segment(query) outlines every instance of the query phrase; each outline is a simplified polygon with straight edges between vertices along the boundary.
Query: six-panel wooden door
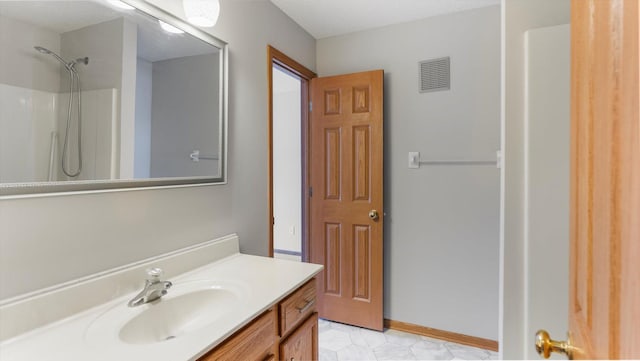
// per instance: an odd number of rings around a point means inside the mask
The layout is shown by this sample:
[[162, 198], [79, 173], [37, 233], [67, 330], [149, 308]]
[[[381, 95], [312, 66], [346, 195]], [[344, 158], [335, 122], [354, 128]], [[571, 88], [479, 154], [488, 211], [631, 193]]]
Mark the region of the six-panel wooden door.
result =
[[311, 84], [312, 107], [310, 133], [310, 182], [312, 194], [310, 198], [310, 262], [324, 264], [325, 269], [318, 278], [318, 309], [320, 317], [331, 320], [378, 330], [383, 329], [383, 90], [383, 70], [312, 79]]

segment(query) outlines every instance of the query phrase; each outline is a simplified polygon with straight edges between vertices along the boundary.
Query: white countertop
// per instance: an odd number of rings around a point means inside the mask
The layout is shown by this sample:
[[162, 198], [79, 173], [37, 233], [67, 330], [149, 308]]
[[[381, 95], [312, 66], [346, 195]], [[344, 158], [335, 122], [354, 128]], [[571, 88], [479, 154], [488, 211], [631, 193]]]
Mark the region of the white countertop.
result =
[[[246, 255], [237, 253], [170, 279], [176, 286], [186, 282], [202, 280], [236, 283], [246, 285], [247, 299], [215, 322], [191, 333], [165, 341], [148, 344], [128, 344], [120, 341], [115, 338], [96, 341], [87, 337], [88, 331], [101, 314], [119, 305], [124, 304], [135, 294], [128, 294], [106, 303], [28, 332], [0, 343], [0, 361], [35, 360], [106, 360], [195, 360], [220, 343], [229, 336], [317, 274], [323, 268], [319, 265]], [[138, 307], [153, 307], [153, 305], [144, 305]]]

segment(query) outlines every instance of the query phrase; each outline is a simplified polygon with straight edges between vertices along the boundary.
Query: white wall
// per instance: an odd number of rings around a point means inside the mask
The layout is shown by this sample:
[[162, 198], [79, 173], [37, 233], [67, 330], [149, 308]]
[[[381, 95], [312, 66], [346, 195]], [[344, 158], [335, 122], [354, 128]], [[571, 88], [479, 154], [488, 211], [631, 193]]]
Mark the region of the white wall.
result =
[[302, 173], [301, 160], [301, 89], [301, 84], [300, 80], [288, 75], [274, 67], [273, 73], [273, 202], [275, 223], [274, 224], [274, 249], [301, 253], [301, 240], [302, 200], [301, 177]]
[[[267, 176], [267, 86], [266, 45], [271, 44], [311, 69], [315, 69], [315, 40], [271, 3], [222, 0], [220, 20], [210, 32], [230, 43], [229, 142], [229, 184], [197, 187], [51, 196], [0, 200], [0, 299], [6, 298], [73, 279], [234, 232], [239, 233], [241, 252], [263, 255], [268, 253], [268, 217], [266, 180]], [[179, 4], [172, 0], [153, 0], [153, 2], [181, 15]]]
[[524, 101], [525, 83], [524, 32], [530, 29], [568, 23], [570, 19], [570, 0], [504, 0], [503, 4], [504, 58], [505, 83], [503, 91], [505, 147], [504, 154], [505, 168], [504, 243], [502, 247], [504, 255], [503, 306], [503, 315], [501, 349], [503, 357], [507, 359], [525, 358], [525, 344], [533, 341], [533, 335], [527, 335], [525, 329], [525, 289], [524, 196], [525, 192], [524, 183], [524, 155], [525, 151], [524, 132], [525, 116]]
[[121, 179], [134, 179], [135, 129], [135, 106], [136, 84], [137, 58], [137, 25], [124, 19], [122, 27], [122, 55], [121, 59], [122, 65], [120, 96], [119, 111], [120, 111], [119, 136], [119, 157], [120, 167], [118, 177]]
[[[496, 6], [417, 21], [318, 41], [317, 50], [318, 73], [322, 76], [381, 68], [385, 70], [385, 213], [385, 318], [494, 340], [498, 340], [499, 188], [499, 170], [494, 166], [423, 166], [419, 169], [407, 169], [408, 151], [419, 151], [424, 159], [494, 159], [500, 143], [500, 8]], [[451, 91], [418, 93], [418, 61], [444, 56], [451, 56]]]
[[[544, 329], [556, 337], [562, 337], [568, 330], [569, 302], [569, 210], [570, 154], [570, 27], [569, 24], [530, 30], [525, 33], [526, 56], [525, 149], [525, 243], [527, 267], [525, 271], [526, 286], [525, 295], [526, 338], [530, 339], [539, 329]], [[538, 358], [533, 342], [525, 342], [525, 356], [529, 359]], [[556, 354], [552, 355], [556, 359], [565, 359], [564, 355]]]
[[219, 53], [184, 57], [154, 62], [153, 67], [151, 133], [151, 161], [150, 173], [152, 177], [203, 176], [219, 176], [218, 160], [202, 159], [198, 162], [192, 161], [189, 156], [193, 150], [199, 150], [202, 156], [219, 157], [219, 121], [216, 116], [219, 112], [219, 75], [215, 70], [219, 68]]

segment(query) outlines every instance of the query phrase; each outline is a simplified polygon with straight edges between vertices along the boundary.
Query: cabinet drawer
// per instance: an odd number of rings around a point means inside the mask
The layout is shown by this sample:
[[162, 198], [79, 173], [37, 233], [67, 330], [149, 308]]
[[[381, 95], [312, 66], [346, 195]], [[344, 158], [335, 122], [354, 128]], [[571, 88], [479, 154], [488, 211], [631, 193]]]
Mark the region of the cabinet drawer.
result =
[[275, 310], [271, 309], [264, 314], [236, 333], [209, 353], [201, 357], [198, 361], [230, 360], [255, 361], [260, 361], [265, 360], [274, 355], [273, 350], [276, 338], [276, 317]]
[[288, 361], [318, 360], [318, 346], [317, 342], [318, 338], [318, 320], [317, 313], [315, 313], [310, 317], [280, 344], [280, 355], [282, 360]]
[[279, 304], [280, 326], [280, 335], [284, 336], [300, 322], [304, 320], [316, 310], [316, 280], [312, 279], [284, 300]]

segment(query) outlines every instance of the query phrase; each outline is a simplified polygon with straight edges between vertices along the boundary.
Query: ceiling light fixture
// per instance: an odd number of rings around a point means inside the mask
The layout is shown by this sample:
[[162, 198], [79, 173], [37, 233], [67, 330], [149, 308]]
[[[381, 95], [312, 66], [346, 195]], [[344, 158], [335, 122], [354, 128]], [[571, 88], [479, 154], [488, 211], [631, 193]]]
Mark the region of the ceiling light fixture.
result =
[[175, 34], [180, 34], [184, 33], [184, 31], [171, 25], [164, 22], [160, 20], [158, 20], [158, 22], [160, 25], [160, 26], [164, 31]]
[[219, 0], [183, 0], [183, 7], [187, 19], [191, 24], [202, 27], [213, 27], [216, 23], [218, 19], [220, 11], [220, 7]]
[[136, 9], [134, 7], [123, 2], [119, 0], [108, 0], [108, 2], [118, 8], [126, 10], [132, 10]]

